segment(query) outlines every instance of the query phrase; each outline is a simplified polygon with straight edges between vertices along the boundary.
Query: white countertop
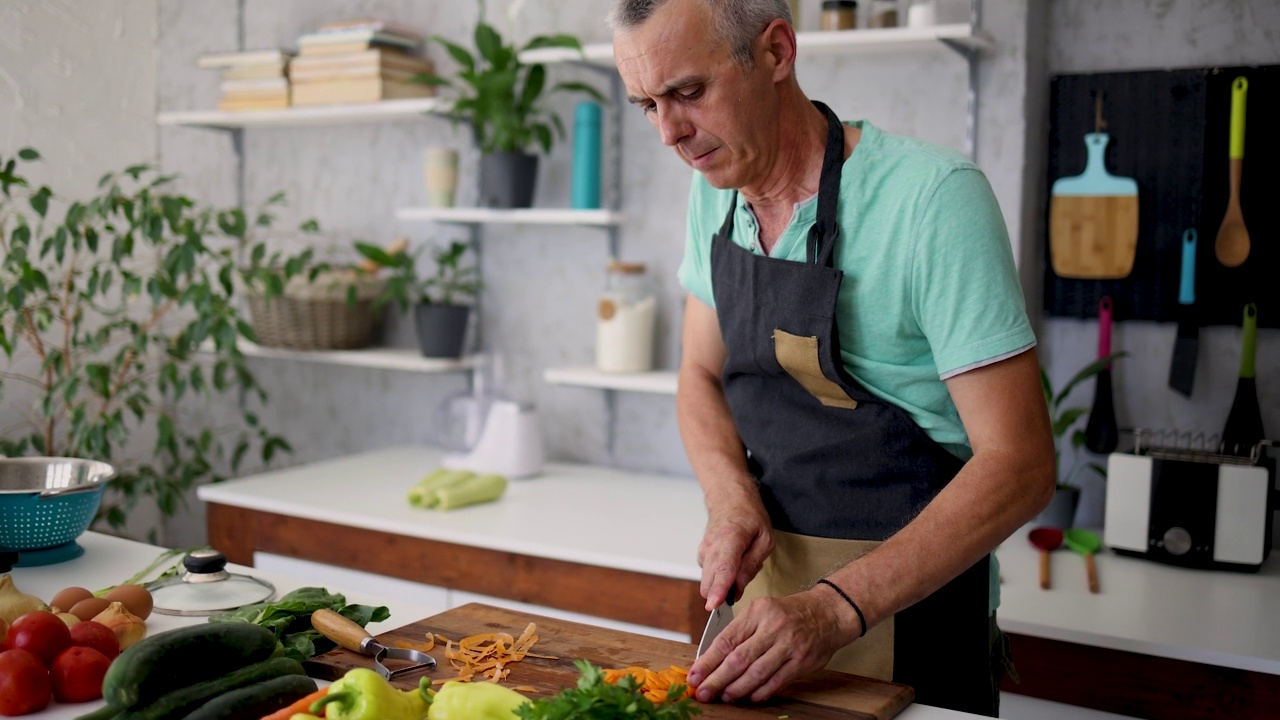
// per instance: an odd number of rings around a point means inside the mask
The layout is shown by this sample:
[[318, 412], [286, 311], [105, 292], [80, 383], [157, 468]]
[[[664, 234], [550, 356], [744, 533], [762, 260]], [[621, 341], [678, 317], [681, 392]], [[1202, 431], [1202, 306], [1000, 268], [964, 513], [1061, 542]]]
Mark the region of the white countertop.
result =
[[1273, 553], [1257, 574], [1181, 568], [1104, 551], [1095, 555], [1101, 593], [1088, 593], [1083, 557], [1063, 547], [1051, 553], [1052, 588], [1048, 590], [1039, 589], [1039, 553], [1026, 539], [1026, 527], [1007, 540], [998, 550], [1002, 579], [999, 624], [1008, 632], [1170, 658], [1280, 675], [1280, 623], [1275, 620], [1280, 608], [1280, 562]]
[[198, 496], [203, 501], [458, 544], [694, 581], [701, 578], [695, 555], [707, 518], [700, 488], [695, 480], [577, 465], [548, 464], [542, 476], [511, 481], [501, 501], [444, 512], [411, 507], [405, 498], [410, 487], [440, 464], [442, 453], [426, 447], [398, 447], [315, 463], [199, 488]]
[[[513, 482], [501, 501], [443, 513], [411, 508], [403, 498], [409, 486], [440, 463], [438, 450], [403, 446], [199, 488], [203, 500], [413, 536], [697, 581], [701, 574], [694, 558], [706, 518], [700, 489], [694, 480], [575, 465], [550, 464], [544, 476]], [[1037, 552], [1026, 542], [1024, 529], [997, 550], [1003, 574], [1000, 626], [1019, 634], [1280, 675], [1280, 623], [1273, 617], [1280, 607], [1280, 561], [1272, 557], [1259, 574], [1184, 569], [1104, 552], [1096, 557], [1103, 592], [1092, 596], [1085, 586], [1083, 560], [1064, 548], [1053, 555], [1054, 589], [1039, 590]]]
[[[39, 567], [15, 568], [12, 572], [14, 583], [23, 591], [47, 600], [66, 586], [77, 585], [94, 590], [119, 583], [147, 566], [162, 552], [161, 548], [88, 531], [77, 540], [85, 549], [84, 555], [71, 561]], [[431, 608], [368, 596], [342, 588], [326, 586], [327, 590], [344, 594], [349, 602], [387, 606], [391, 614], [387, 621], [369, 624], [368, 629], [375, 635], [428, 616], [442, 612], [445, 608]], [[54, 702], [44, 711], [26, 716], [35, 720], [70, 720], [103, 706], [103, 701], [99, 700], [90, 703], [62, 704]], [[960, 720], [976, 717], [968, 714], [920, 705], [911, 705], [898, 717], [904, 720]], [[276, 585], [278, 595], [311, 583], [301, 579], [262, 572], [230, 563], [227, 569], [268, 579]], [[204, 617], [187, 618], [152, 614], [147, 620], [149, 635], [178, 627], [206, 621]]]

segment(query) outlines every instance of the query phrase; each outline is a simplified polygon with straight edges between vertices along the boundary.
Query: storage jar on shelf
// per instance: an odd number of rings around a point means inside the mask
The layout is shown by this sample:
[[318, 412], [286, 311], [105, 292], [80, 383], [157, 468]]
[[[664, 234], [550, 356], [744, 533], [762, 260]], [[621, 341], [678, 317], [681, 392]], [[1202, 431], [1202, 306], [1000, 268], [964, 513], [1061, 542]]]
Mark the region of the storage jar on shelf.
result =
[[638, 263], [626, 263], [614, 260], [608, 265], [605, 288], [599, 299], [597, 310], [596, 368], [601, 371], [622, 373], [650, 371], [653, 365], [653, 341], [656, 324], [656, 298], [645, 274], [646, 265]]

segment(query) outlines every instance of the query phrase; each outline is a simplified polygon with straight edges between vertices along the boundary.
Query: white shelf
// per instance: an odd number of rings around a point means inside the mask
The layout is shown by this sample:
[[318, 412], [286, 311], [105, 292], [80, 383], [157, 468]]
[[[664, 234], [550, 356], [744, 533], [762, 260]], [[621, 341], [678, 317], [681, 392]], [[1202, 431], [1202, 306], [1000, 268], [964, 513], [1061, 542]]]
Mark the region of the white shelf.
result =
[[157, 115], [157, 124], [164, 126], [183, 126], [230, 129], [254, 127], [278, 127], [406, 121], [418, 119], [424, 116], [447, 113], [452, 101], [434, 97], [379, 101], [374, 103], [342, 104], [249, 111], [194, 111], [162, 112]]
[[311, 362], [323, 364], [394, 370], [429, 374], [468, 371], [479, 365], [479, 359], [474, 357], [457, 359], [424, 358], [418, 350], [395, 348], [370, 348], [350, 350], [296, 350], [265, 347], [240, 339], [237, 344], [244, 356], [250, 357]]
[[677, 386], [677, 373], [673, 371], [656, 371], [641, 373], [611, 373], [603, 372], [589, 366], [549, 368], [544, 371], [544, 381], [554, 384], [670, 395], [675, 395]]
[[444, 223], [467, 224], [535, 224], [613, 226], [619, 225], [624, 219], [621, 213], [610, 210], [538, 209], [447, 208], [423, 208], [403, 208], [396, 211], [396, 218], [402, 220], [423, 220]]
[[[907, 51], [947, 41], [978, 51], [990, 49], [994, 44], [991, 38], [980, 29], [976, 30], [966, 23], [919, 27], [874, 28], [836, 31], [796, 32], [798, 50], [802, 58], [811, 54], [847, 54], [865, 51]], [[557, 48], [546, 48], [522, 53], [520, 57], [525, 62], [553, 63], [581, 61], [610, 66], [614, 65], [612, 43], [598, 43], [584, 46], [582, 55], [572, 50]]]

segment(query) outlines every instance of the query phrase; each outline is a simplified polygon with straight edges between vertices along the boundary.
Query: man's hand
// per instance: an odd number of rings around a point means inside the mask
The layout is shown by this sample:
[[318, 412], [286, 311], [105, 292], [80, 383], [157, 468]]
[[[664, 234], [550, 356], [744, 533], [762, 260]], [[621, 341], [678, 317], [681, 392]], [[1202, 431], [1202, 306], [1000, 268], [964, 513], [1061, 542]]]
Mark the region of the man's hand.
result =
[[693, 664], [687, 678], [699, 701], [707, 702], [719, 699], [728, 703], [747, 697], [753, 702], [764, 702], [791, 680], [825, 666], [836, 651], [858, 637], [861, 627], [856, 617], [848, 618], [843, 615], [844, 603], [826, 595], [821, 586], [781, 598], [759, 598], [736, 612], [735, 618]]
[[723, 602], [735, 586], [739, 594], [760, 570], [774, 546], [769, 518], [756, 492], [735, 492], [733, 484], [715, 499], [708, 497], [709, 515], [707, 527], [696, 557], [702, 569], [701, 593], [707, 602], [706, 609], [710, 611]]

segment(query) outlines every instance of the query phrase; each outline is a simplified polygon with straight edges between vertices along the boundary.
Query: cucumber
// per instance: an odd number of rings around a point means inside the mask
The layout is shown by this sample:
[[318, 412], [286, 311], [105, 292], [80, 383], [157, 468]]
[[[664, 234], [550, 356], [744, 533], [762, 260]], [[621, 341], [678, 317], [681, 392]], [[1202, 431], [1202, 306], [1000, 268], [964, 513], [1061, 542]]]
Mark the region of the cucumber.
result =
[[284, 675], [231, 691], [211, 700], [195, 711], [185, 716], [186, 720], [259, 720], [265, 716], [287, 706], [316, 691], [317, 686], [314, 680], [306, 676]]
[[149, 704], [136, 707], [121, 714], [116, 720], [175, 720], [195, 711], [206, 702], [223, 694], [273, 678], [289, 675], [306, 675], [302, 665], [292, 658], [279, 657], [252, 664], [221, 677], [203, 681], [167, 693]]
[[123, 652], [111, 663], [103, 680], [103, 697], [109, 706], [124, 710], [149, 704], [165, 694], [201, 681], [218, 678], [251, 664], [265, 660], [272, 656], [277, 646], [275, 634], [267, 628], [251, 623], [205, 623], [170, 630], [145, 638]]

